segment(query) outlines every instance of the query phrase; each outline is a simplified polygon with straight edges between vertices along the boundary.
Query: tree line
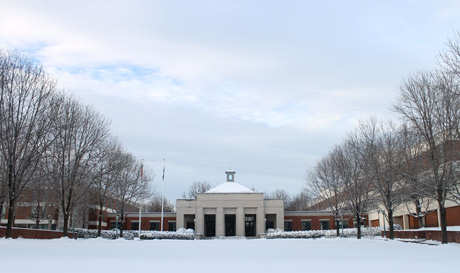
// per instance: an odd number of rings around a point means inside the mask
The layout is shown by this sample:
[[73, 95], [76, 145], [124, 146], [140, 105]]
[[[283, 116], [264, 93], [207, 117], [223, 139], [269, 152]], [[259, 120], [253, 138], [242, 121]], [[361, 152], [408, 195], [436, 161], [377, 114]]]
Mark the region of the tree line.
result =
[[[405, 206], [411, 216], [419, 219], [420, 228], [423, 226], [422, 218], [432, 205], [436, 205], [439, 210], [443, 244], [447, 242], [446, 201], [460, 202], [459, 165], [460, 140], [460, 31], [447, 41], [446, 47], [438, 56], [439, 63], [435, 69], [426, 71], [417, 71], [403, 81], [400, 87], [399, 97], [391, 108], [400, 119], [384, 121], [372, 118], [362, 119], [352, 131], [311, 169], [307, 173], [307, 187], [316, 198], [323, 201], [336, 217], [337, 229], [339, 225], [339, 215], [345, 211], [354, 215], [358, 224], [362, 221], [361, 217], [371, 209], [383, 208], [384, 214], [389, 224], [390, 238], [394, 238], [394, 228], [393, 215], [396, 207]], [[359, 224], [357, 237], [361, 236]]]
[[96, 199], [99, 227], [100, 232], [103, 216], [110, 199], [117, 200], [120, 216], [123, 222], [125, 206], [134, 204], [139, 200], [149, 195], [149, 183], [154, 175], [145, 168], [141, 160], [125, 149], [119, 141], [110, 132], [110, 122], [92, 107], [84, 104], [67, 92], [58, 89], [56, 81], [39, 64], [16, 52], [0, 50], [0, 212], [7, 206], [8, 212], [6, 238], [10, 237], [19, 204], [25, 200], [33, 203], [37, 226], [42, 218], [47, 218], [47, 210], [51, 207], [58, 207], [64, 236], [68, 234], [70, 217], [84, 205], [90, 195]]

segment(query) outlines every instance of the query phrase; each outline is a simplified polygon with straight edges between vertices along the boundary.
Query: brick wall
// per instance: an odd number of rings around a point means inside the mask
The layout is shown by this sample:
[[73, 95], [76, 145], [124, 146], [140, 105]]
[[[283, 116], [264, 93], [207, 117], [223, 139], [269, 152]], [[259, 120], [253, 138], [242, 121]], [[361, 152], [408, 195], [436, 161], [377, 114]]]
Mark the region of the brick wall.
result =
[[[291, 216], [285, 215], [284, 220], [287, 221], [291, 220], [292, 222], [292, 230], [294, 231], [298, 231], [302, 230], [302, 221], [310, 221], [310, 224], [311, 230], [319, 230], [321, 229], [321, 225], [320, 221], [323, 220], [329, 220], [329, 229], [334, 229], [336, 228], [335, 217], [333, 216], [328, 215], [318, 216]], [[353, 218], [350, 216], [344, 216], [344, 221], [348, 219], [348, 227], [353, 227]]]
[[[150, 222], [152, 221], [159, 222], [161, 221], [161, 217], [147, 217], [143, 216], [142, 219], [141, 226], [141, 230], [150, 230]], [[124, 227], [123, 225], [124, 230], [131, 230], [132, 228], [131, 222], [139, 223], [139, 220], [138, 216], [134, 217], [129, 216], [125, 218], [124, 223]], [[169, 222], [174, 222], [176, 221], [176, 217], [167, 217], [165, 216], [163, 220], [163, 230], [168, 232], [169, 228]], [[116, 220], [116, 218], [110, 215], [107, 219], [107, 228], [105, 229], [110, 229], [111, 222]]]
[[[13, 228], [12, 231], [12, 238], [18, 238], [20, 237], [30, 239], [51, 239], [60, 238], [63, 236], [63, 232], [59, 231], [41, 230], [33, 229], [17, 228]], [[6, 233], [6, 227], [0, 227], [0, 237], [5, 237]]]
[[[422, 239], [438, 241], [442, 241], [441, 232], [441, 231], [422, 230], [412, 231], [407, 231], [401, 230], [403, 231], [395, 231], [395, 238], [408, 239]], [[448, 242], [451, 242], [460, 243], [460, 232], [458, 231], [448, 231]], [[387, 231], [385, 236], [389, 237], [389, 231]], [[383, 230], [382, 232], [382, 237], [383, 235]]]

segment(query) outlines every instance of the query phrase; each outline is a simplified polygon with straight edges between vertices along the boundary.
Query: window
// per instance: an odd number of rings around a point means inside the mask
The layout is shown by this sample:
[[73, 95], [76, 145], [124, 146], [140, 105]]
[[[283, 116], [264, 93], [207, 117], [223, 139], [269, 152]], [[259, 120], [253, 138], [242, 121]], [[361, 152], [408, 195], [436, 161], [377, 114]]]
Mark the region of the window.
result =
[[139, 222], [131, 222], [131, 230], [139, 230]]
[[292, 231], [292, 221], [285, 221], [284, 224], [284, 231]]
[[168, 224], [168, 230], [171, 231], [176, 231], [176, 222], [174, 221], [169, 221]]
[[186, 229], [195, 229], [194, 221], [187, 221], [186, 224]]
[[329, 220], [320, 220], [321, 228], [321, 230], [329, 230]]
[[303, 231], [310, 230], [311, 230], [311, 221], [302, 221], [301, 223], [301, 227]]
[[116, 229], [116, 228], [120, 229], [121, 225], [121, 224], [119, 221], [118, 223], [115, 221], [111, 221], [110, 226], [111, 229]]
[[151, 222], [150, 223], [150, 230], [159, 231], [160, 229], [160, 223], [157, 221], [153, 221]]
[[[355, 220], [353, 220], [353, 224], [354, 228], [357, 228], [357, 223], [356, 225], [357, 221]], [[363, 220], [362, 218], [361, 220], [361, 226], [365, 225], [364, 221]]]
[[343, 221], [339, 221], [340, 228], [344, 228], [344, 229], [348, 228], [348, 220], [341, 220]]
[[275, 229], [275, 223], [276, 222], [272, 221], [267, 220], [266, 223], [266, 227], [267, 231], [269, 229]]

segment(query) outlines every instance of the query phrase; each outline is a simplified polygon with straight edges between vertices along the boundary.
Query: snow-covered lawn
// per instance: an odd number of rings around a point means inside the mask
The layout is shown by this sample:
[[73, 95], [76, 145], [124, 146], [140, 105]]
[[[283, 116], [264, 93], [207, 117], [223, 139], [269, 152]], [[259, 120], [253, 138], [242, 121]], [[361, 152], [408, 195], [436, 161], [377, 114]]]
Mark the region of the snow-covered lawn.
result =
[[268, 239], [248, 240], [243, 239], [209, 240], [148, 240], [144, 241], [119, 239], [119, 240], [94, 239], [80, 240], [63, 239], [47, 240], [12, 240], [0, 239], [0, 272], [111, 272], [233, 272], [279, 272], [433, 272], [460, 272], [460, 244], [454, 244], [433, 246], [378, 239], [323, 239]]

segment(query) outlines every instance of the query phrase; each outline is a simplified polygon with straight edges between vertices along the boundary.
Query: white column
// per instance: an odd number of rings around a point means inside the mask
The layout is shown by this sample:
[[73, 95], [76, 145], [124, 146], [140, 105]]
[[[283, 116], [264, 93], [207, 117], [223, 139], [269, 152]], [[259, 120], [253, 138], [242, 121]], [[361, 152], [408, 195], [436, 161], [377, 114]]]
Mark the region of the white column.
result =
[[225, 224], [224, 211], [223, 207], [218, 207], [216, 211], [216, 236], [225, 236]]
[[237, 208], [236, 217], [236, 236], [245, 236], [245, 220], [244, 209], [243, 207], [239, 207]]
[[263, 233], [265, 233], [265, 229], [264, 231], [265, 225], [265, 220], [264, 222], [265, 216], [265, 211], [263, 207], [263, 206], [257, 208], [256, 219], [256, 234], [254, 235], [258, 236]]
[[198, 207], [196, 210], [195, 219], [196, 219], [195, 224], [195, 233], [198, 235], [204, 236], [204, 221], [203, 208]]

